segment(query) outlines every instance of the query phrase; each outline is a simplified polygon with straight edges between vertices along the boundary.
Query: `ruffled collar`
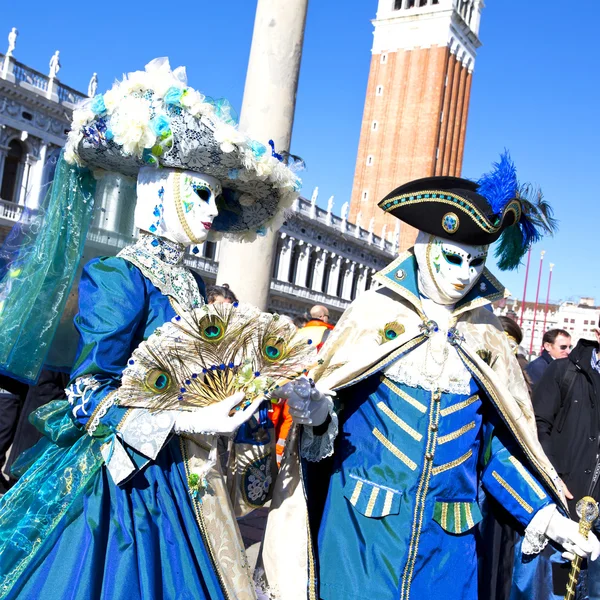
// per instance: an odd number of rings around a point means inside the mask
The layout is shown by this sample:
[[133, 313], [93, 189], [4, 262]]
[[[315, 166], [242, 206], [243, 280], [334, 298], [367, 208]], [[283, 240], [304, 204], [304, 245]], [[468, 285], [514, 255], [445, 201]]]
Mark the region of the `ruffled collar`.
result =
[[140, 250], [154, 257], [164, 263], [170, 265], [182, 265], [186, 249], [184, 245], [147, 233], [140, 233], [140, 237], [134, 246]]

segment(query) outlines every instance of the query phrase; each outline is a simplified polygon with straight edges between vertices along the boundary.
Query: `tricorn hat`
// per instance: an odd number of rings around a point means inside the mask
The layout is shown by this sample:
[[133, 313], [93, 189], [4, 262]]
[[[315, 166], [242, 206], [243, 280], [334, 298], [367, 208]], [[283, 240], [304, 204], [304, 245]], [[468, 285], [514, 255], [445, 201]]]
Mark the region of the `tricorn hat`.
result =
[[489, 245], [501, 239], [496, 251], [499, 267], [504, 270], [516, 268], [532, 243], [539, 240], [544, 232], [552, 233], [556, 226], [550, 206], [542, 200], [539, 190], [535, 203], [525, 198], [531, 186], [520, 186], [517, 180], [515, 167], [506, 151], [490, 173], [486, 174], [477, 182], [457, 177], [441, 176], [418, 179], [399, 186], [378, 203], [380, 208], [417, 229], [436, 236], [472, 245]]

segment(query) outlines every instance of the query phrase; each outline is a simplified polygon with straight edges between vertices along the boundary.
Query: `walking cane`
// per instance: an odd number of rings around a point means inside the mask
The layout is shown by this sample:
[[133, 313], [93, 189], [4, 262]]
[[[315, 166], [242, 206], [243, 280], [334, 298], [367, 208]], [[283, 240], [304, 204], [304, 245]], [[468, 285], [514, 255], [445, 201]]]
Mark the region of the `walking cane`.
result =
[[[599, 510], [597, 502], [591, 496], [586, 496], [577, 502], [576, 508], [577, 514], [580, 518], [579, 525], [579, 532], [586, 540], [595, 520], [599, 517]], [[566, 594], [563, 600], [575, 600], [576, 587], [581, 565], [582, 558], [577, 555], [572, 561], [568, 581]]]

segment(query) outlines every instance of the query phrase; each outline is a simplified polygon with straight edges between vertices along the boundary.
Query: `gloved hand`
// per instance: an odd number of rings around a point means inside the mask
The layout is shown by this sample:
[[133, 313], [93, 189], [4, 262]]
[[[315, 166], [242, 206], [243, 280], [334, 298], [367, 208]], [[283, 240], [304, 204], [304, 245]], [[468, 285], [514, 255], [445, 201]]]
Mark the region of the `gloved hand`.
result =
[[305, 377], [300, 377], [292, 382], [288, 383], [272, 392], [270, 397], [286, 399], [290, 414], [292, 416], [294, 423], [306, 425], [318, 426], [324, 423], [333, 405], [331, 398], [335, 393], [329, 390], [321, 391], [317, 389], [314, 383]]
[[174, 432], [179, 433], [201, 433], [231, 435], [244, 423], [250, 419], [264, 399], [260, 397], [255, 400], [247, 407], [234, 412], [232, 416], [228, 415], [234, 407], [243, 401], [245, 392], [238, 392], [220, 402], [205, 407], [187, 411], [175, 411]]
[[565, 559], [572, 561], [575, 557], [575, 555], [595, 561], [600, 554], [600, 543], [593, 533], [589, 532], [587, 540], [579, 533], [579, 527], [578, 523], [560, 514], [556, 509], [549, 522], [545, 533], [547, 537], [561, 545], [565, 550], [562, 555]]

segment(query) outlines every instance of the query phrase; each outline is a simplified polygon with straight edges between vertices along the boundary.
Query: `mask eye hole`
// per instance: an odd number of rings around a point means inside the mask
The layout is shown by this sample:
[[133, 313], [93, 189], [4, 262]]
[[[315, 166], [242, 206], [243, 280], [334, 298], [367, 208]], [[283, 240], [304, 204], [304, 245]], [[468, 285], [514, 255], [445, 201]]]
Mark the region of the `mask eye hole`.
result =
[[202, 200], [206, 202], [210, 200], [211, 196], [211, 192], [209, 188], [203, 185], [194, 184], [193, 189], [197, 196]]
[[470, 266], [475, 268], [479, 267], [483, 265], [485, 261], [485, 257], [479, 257], [474, 259], [473, 259], [470, 264]]
[[442, 250], [444, 257], [448, 263], [458, 266], [462, 265], [463, 260], [461, 256], [457, 254], [443, 250]]

